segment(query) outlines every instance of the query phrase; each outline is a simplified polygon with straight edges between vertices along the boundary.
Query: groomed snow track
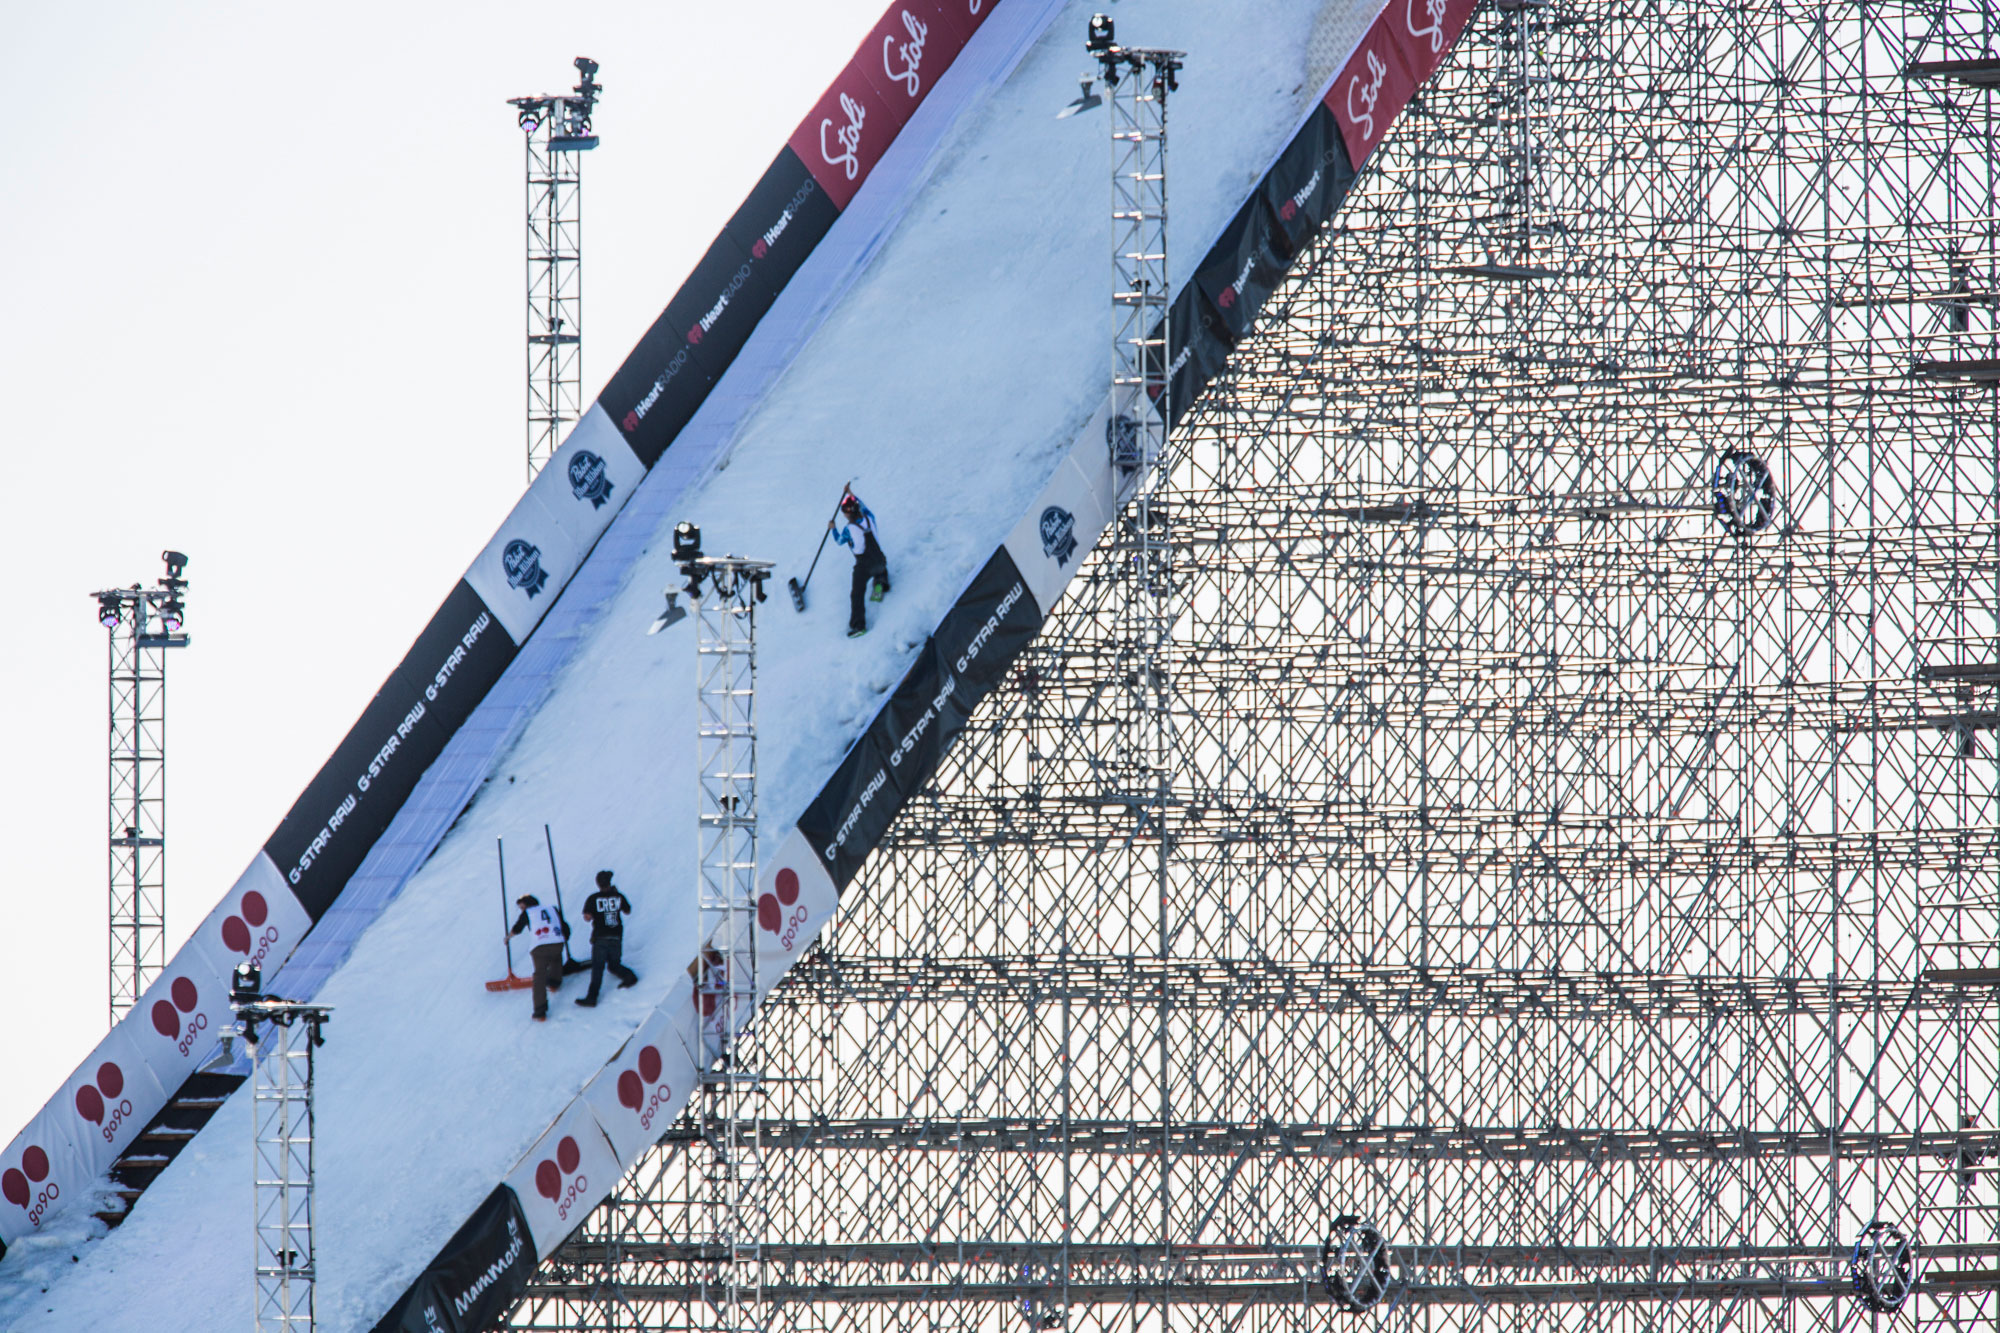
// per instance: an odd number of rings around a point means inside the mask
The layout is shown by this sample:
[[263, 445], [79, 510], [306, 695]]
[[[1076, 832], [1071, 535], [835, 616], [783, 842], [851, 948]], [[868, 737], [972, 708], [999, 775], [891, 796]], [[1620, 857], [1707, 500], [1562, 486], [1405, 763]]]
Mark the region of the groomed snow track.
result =
[[[563, 446], [520, 500], [290, 813], [144, 996], [0, 1156], [0, 1327], [96, 1330], [243, 1327], [252, 1314], [249, 1110], [215, 1055], [234, 966], [259, 961], [272, 992], [334, 1006], [318, 1069], [318, 1316], [327, 1329], [483, 1328], [681, 1110], [692, 1084], [695, 779], [692, 626], [643, 636], [672, 572], [664, 532], [682, 517], [701, 523], [708, 549], [770, 558], [801, 574], [842, 484], [851, 478], [881, 518], [896, 584], [865, 640], [844, 640], [845, 569], [823, 574], [805, 616], [774, 600], [760, 622], [760, 887], [784, 906], [760, 937], [763, 984], [774, 983], [837, 909], [838, 893], [1041, 622], [1124, 498], [1107, 458], [1108, 155], [1102, 114], [1055, 118], [1075, 92], [1088, 4], [1046, 0], [910, 0], [890, 6]], [[1120, 11], [1121, 38], [1190, 52], [1173, 111], [1171, 203], [1178, 275], [1169, 372], [1176, 415], [1195, 401], [1303, 245], [1339, 206], [1359, 164], [1458, 36], [1472, 0], [1157, 0]], [[606, 865], [637, 900], [625, 954], [643, 981], [588, 1012], [557, 1002], [548, 1025], [529, 1025], [525, 999], [483, 989], [499, 970], [496, 839], [510, 843], [509, 890], [577, 894]]]

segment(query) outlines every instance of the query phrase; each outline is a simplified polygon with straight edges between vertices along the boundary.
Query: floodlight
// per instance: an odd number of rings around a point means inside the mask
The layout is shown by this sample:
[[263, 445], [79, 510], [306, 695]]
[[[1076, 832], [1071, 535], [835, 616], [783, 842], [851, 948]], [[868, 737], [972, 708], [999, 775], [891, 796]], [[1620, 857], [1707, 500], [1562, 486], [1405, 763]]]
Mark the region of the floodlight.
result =
[[1102, 55], [1107, 53], [1113, 48], [1115, 40], [1115, 30], [1114, 23], [1110, 16], [1101, 13], [1092, 15], [1089, 21], [1086, 43], [1086, 50], [1093, 54]]
[[185, 554], [172, 550], [164, 550], [162, 554], [162, 558], [167, 567], [167, 577], [171, 579], [177, 579], [181, 577], [188, 563], [188, 558]]
[[678, 564], [690, 563], [702, 559], [700, 528], [691, 522], [681, 521], [673, 530], [672, 558]]
[[239, 964], [232, 975], [230, 997], [233, 1005], [241, 1005], [253, 1002], [260, 998], [261, 972], [255, 964], [246, 961]]
[[122, 622], [122, 614], [119, 601], [115, 594], [106, 594], [98, 595], [100, 623], [107, 629], [115, 629]]
[[539, 129], [540, 119], [538, 111], [531, 107], [523, 107], [519, 113], [518, 124], [525, 133], [532, 135]]

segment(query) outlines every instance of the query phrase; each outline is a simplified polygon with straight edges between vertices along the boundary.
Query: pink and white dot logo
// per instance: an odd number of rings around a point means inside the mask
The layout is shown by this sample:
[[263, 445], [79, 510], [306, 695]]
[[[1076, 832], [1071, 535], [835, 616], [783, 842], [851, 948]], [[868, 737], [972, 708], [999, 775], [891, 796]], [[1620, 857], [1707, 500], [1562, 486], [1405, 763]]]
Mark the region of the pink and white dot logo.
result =
[[270, 922], [269, 904], [262, 894], [254, 890], [245, 891], [238, 909], [239, 914], [232, 914], [223, 921], [220, 928], [222, 943], [232, 952], [246, 956], [253, 965], [262, 966], [271, 948], [281, 936], [275, 923]]
[[155, 1001], [150, 1014], [153, 1027], [163, 1036], [174, 1042], [179, 1053], [184, 1057], [190, 1054], [199, 1033], [208, 1027], [207, 1015], [194, 1012], [199, 1002], [198, 988], [192, 979], [184, 976], [173, 979], [169, 989], [170, 999]]
[[536, 1191], [556, 1206], [558, 1218], [564, 1222], [584, 1200], [588, 1187], [587, 1177], [578, 1171], [581, 1161], [581, 1152], [575, 1138], [565, 1135], [558, 1143], [554, 1160], [543, 1159], [535, 1170]]
[[78, 1114], [96, 1127], [105, 1142], [112, 1143], [117, 1133], [135, 1114], [132, 1102], [124, 1097], [125, 1079], [122, 1071], [116, 1063], [108, 1061], [99, 1066], [94, 1081], [79, 1087], [75, 1095], [75, 1104]]
[[649, 1131], [673, 1096], [671, 1084], [661, 1081], [663, 1059], [658, 1047], [646, 1044], [638, 1053], [635, 1068], [622, 1071], [617, 1081], [617, 1094], [620, 1103], [637, 1114], [642, 1129]]
[[801, 929], [810, 916], [805, 906], [799, 903], [800, 885], [798, 874], [787, 866], [779, 870], [774, 878], [774, 890], [761, 895], [757, 904], [757, 917], [760, 928], [777, 936], [779, 945], [787, 951], [793, 950], [798, 943]]
[[38, 1227], [50, 1207], [60, 1196], [60, 1186], [49, 1178], [50, 1162], [47, 1154], [39, 1145], [31, 1145], [23, 1151], [19, 1165], [0, 1172], [0, 1197], [26, 1211], [30, 1225]]

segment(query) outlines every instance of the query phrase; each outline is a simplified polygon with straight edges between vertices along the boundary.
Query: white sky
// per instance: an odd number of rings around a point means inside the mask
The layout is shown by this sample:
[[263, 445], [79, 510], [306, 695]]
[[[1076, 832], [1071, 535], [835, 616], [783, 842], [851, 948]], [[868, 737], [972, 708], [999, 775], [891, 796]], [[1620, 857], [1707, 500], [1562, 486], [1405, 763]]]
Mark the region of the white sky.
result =
[[0, 968], [0, 1144], [19, 1130], [106, 1028], [106, 645], [89, 592], [159, 578], [162, 547], [189, 553], [188, 649], [169, 660], [167, 921], [171, 951], [237, 876], [497, 524], [524, 483], [524, 157], [508, 96], [569, 90], [579, 53], [601, 62], [600, 147], [584, 167], [584, 395], [593, 397], [879, 13], [883, 0], [769, 0], [762, 4], [391, 3], [357, 0], [329, 9], [263, 4], [13, 4], [0, 7], [0, 81], [16, 110], [0, 206], [0, 390], [12, 480], [0, 486], [7, 574], [0, 620]]

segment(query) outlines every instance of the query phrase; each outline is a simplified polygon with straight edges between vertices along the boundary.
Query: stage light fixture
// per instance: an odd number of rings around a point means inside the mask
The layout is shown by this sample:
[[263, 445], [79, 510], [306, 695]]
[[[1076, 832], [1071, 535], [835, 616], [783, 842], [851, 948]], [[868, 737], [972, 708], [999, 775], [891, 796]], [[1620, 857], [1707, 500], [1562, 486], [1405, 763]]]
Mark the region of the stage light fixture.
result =
[[683, 521], [674, 526], [672, 537], [672, 558], [678, 565], [699, 561], [702, 557], [700, 528], [691, 522]]
[[1100, 13], [1092, 16], [1089, 20], [1086, 43], [1086, 51], [1092, 54], [1103, 55], [1111, 51], [1115, 43], [1115, 28], [1113, 20], [1108, 15]]
[[177, 595], [166, 600], [160, 607], [160, 613], [162, 624], [169, 633], [179, 632], [184, 623], [184, 607]]
[[114, 594], [100, 594], [98, 598], [100, 623], [107, 629], [115, 629], [122, 622], [122, 614], [118, 599]]

